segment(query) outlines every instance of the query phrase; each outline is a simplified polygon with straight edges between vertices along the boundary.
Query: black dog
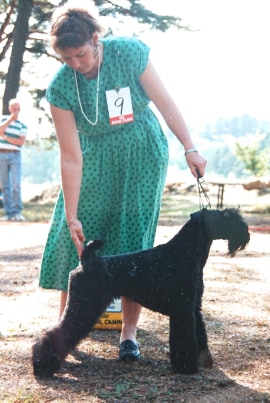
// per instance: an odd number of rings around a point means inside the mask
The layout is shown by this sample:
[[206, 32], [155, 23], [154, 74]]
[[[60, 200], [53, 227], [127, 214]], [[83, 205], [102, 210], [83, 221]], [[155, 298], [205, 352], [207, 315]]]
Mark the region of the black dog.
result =
[[236, 209], [214, 210], [204, 210], [191, 214], [191, 219], [186, 223], [176, 236], [167, 243], [144, 251], [114, 256], [99, 257], [94, 253], [102, 246], [102, 241], [96, 241], [90, 242], [83, 252], [80, 266], [71, 272], [69, 286], [67, 306], [59, 324], [43, 333], [33, 346], [33, 361], [34, 375], [42, 377], [51, 377], [59, 368], [67, 355], [89, 332], [114, 298], [125, 296], [130, 298], [147, 308], [161, 313], [170, 317], [170, 335], [169, 339], [171, 364], [174, 372], [188, 374], [197, 372], [199, 367], [211, 367], [213, 362], [207, 343], [207, 336], [201, 310], [201, 304], [203, 292], [203, 268], [207, 260], [213, 239], [228, 239], [228, 252], [230, 256], [234, 256], [238, 250], [244, 249], [250, 238], [247, 224]]

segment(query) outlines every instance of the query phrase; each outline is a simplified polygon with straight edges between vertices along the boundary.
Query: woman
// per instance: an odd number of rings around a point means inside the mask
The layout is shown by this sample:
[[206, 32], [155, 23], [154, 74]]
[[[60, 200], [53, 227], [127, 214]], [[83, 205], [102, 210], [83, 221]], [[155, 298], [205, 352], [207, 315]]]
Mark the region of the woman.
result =
[[[149, 48], [136, 38], [99, 38], [102, 28], [97, 20], [86, 10], [79, 8], [64, 8], [53, 21], [51, 31], [52, 47], [60, 56], [64, 63], [50, 83], [47, 95], [60, 149], [62, 188], [54, 212], [43, 256], [40, 278], [40, 287], [61, 289], [60, 308], [60, 317], [65, 307], [69, 272], [77, 266], [84, 242], [95, 238], [106, 241], [101, 254], [119, 254], [152, 247], [156, 229], [168, 162], [168, 151], [167, 142], [157, 118], [149, 107], [150, 99], [163, 116], [168, 126], [184, 147], [186, 159], [192, 173], [196, 178], [198, 170], [202, 176], [207, 162], [196, 150], [180, 112], [158, 76], [149, 58]], [[122, 328], [120, 338], [120, 359], [136, 360], [141, 356], [136, 339], [136, 329], [141, 307], [130, 299], [122, 298]]]

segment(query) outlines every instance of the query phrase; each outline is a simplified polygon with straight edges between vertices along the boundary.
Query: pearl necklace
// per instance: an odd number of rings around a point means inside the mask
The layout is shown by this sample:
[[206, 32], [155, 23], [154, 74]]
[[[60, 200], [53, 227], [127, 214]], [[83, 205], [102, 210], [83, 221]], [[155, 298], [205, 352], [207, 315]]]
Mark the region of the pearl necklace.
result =
[[75, 70], [73, 68], [74, 74], [76, 87], [78, 100], [81, 112], [84, 117], [87, 121], [89, 123], [94, 126], [97, 125], [98, 121], [99, 97], [99, 92], [100, 72], [100, 52], [98, 47], [98, 73], [97, 78], [96, 97], [96, 117], [94, 122], [91, 121], [86, 115], [83, 109], [79, 91], [77, 78], [77, 74]]

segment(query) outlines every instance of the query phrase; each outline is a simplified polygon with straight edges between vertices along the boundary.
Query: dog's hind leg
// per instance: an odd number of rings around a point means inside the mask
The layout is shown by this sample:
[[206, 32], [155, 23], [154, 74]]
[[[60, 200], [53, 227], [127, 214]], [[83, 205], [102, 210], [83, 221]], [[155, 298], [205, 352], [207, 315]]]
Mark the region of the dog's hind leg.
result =
[[196, 339], [195, 320], [194, 314], [189, 308], [185, 307], [185, 311], [183, 314], [183, 306], [176, 309], [180, 310], [179, 311], [170, 316], [170, 335], [169, 339], [170, 349], [170, 357], [172, 368], [175, 373], [192, 374], [198, 372], [198, 361], [197, 363], [198, 348]]
[[78, 269], [71, 273], [69, 287], [67, 303], [66, 307], [60, 321], [59, 327], [65, 336], [66, 342], [66, 349], [69, 351], [74, 348], [82, 339], [86, 337], [97, 321], [101, 314], [105, 311], [107, 307], [113, 299], [111, 293], [106, 292], [105, 286], [100, 284], [99, 279], [89, 275]]
[[32, 359], [35, 376], [44, 377], [52, 377], [54, 373], [58, 371], [63, 361], [68, 354], [89, 332], [112, 300], [112, 296], [107, 294], [105, 289], [100, 289], [97, 281], [91, 281], [91, 277], [86, 274], [79, 268], [72, 272], [70, 278], [69, 288], [67, 304], [60, 321], [57, 325], [43, 332], [43, 333], [35, 343], [32, 348]]

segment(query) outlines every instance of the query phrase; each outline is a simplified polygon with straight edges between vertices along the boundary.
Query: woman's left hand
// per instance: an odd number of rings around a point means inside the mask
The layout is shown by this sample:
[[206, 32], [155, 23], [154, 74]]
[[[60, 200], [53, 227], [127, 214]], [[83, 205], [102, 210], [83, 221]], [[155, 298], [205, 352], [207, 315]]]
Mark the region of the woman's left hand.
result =
[[193, 153], [188, 153], [186, 156], [186, 160], [189, 167], [193, 176], [196, 178], [198, 178], [198, 172], [202, 178], [203, 177], [205, 172], [205, 168], [207, 163], [207, 160], [201, 155], [197, 152], [191, 152]]

